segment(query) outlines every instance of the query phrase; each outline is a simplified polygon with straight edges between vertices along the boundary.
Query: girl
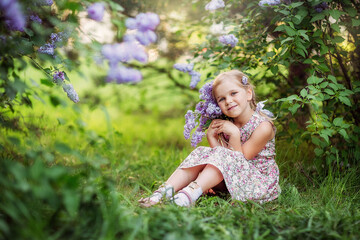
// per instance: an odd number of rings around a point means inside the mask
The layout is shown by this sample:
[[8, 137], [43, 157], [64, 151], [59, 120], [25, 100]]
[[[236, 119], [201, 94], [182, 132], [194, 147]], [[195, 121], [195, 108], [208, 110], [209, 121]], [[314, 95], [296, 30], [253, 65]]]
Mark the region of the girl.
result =
[[213, 119], [207, 131], [207, 137], [210, 147], [198, 147], [185, 159], [165, 183], [149, 197], [139, 200], [141, 206], [148, 207], [158, 203], [164, 198], [170, 199], [180, 206], [191, 206], [201, 195], [215, 187], [223, 186], [231, 195], [233, 199], [245, 202], [249, 200], [256, 201], [260, 203], [270, 201], [277, 198], [281, 192], [279, 184], [279, 170], [275, 160], [275, 128], [270, 117], [264, 114], [265, 110], [259, 109], [255, 101], [254, 87], [248, 82], [248, 78], [241, 72], [237, 70], [233, 70], [219, 74], [213, 82], [212, 93], [214, 98], [221, 110], [230, 120]]

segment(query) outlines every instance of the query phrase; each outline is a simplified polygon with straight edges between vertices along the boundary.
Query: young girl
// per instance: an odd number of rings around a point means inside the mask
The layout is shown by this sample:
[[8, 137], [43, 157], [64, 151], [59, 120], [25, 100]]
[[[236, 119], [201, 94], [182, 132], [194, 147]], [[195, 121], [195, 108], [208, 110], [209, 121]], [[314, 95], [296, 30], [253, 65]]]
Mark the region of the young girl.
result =
[[257, 108], [253, 86], [248, 82], [248, 78], [241, 72], [237, 70], [233, 70], [218, 75], [213, 83], [212, 93], [214, 98], [221, 110], [230, 120], [213, 119], [207, 131], [207, 137], [210, 147], [198, 147], [185, 159], [165, 183], [149, 197], [139, 200], [141, 206], [148, 207], [158, 203], [164, 198], [170, 199], [180, 206], [192, 206], [203, 192], [207, 192], [213, 188], [221, 186], [231, 194], [232, 198], [244, 202], [250, 200], [262, 203], [276, 199], [281, 192], [279, 184], [279, 170], [275, 160], [275, 128], [271, 120], [262, 109]]

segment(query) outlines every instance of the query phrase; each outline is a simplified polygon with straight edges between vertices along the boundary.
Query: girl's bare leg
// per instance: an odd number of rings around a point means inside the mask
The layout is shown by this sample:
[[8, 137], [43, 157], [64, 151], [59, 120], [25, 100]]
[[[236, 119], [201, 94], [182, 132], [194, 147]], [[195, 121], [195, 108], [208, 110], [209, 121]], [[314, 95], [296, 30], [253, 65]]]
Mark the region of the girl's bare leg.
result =
[[179, 168], [176, 170], [174, 172], [169, 178], [166, 182], [166, 184], [168, 184], [174, 187], [174, 191], [176, 192], [181, 189], [188, 185], [189, 183], [193, 181], [198, 177], [200, 172], [207, 166], [205, 165], [199, 165], [194, 167], [188, 168]]
[[201, 173], [198, 176], [195, 181], [199, 186], [201, 186], [203, 192], [205, 192], [211, 188], [218, 185], [218, 184], [222, 182], [223, 178], [223, 176], [220, 170], [214, 166], [209, 164], [207, 164], [203, 169]]

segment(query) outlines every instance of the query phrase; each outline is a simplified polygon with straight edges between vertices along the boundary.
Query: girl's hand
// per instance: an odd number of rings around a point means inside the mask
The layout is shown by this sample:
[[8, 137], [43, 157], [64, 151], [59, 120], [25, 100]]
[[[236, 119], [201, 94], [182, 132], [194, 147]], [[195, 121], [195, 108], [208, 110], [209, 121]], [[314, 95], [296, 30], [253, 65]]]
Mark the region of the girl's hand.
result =
[[238, 137], [239, 135], [240, 137], [240, 132], [237, 126], [231, 122], [227, 120], [215, 119], [214, 119], [210, 125], [209, 127], [209, 131], [211, 128], [213, 133], [217, 135], [221, 133], [223, 133], [231, 137], [235, 135]]

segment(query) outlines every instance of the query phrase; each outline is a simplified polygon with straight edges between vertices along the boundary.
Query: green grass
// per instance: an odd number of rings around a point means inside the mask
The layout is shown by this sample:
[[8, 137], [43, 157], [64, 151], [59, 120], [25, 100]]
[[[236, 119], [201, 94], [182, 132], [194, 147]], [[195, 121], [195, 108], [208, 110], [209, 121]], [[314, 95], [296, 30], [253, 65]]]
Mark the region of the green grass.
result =
[[[39, 220], [31, 222], [32, 226], [22, 225], [28, 231], [20, 235], [52, 239], [88, 239], [92, 237], [96, 239], [272, 239], [358, 239], [360, 227], [359, 169], [355, 167], [342, 172], [336, 171], [324, 178], [307, 171], [310, 167], [306, 147], [293, 148], [289, 143], [278, 143], [277, 159], [281, 172], [280, 184], [283, 192], [277, 200], [262, 205], [232, 201], [228, 195], [219, 197], [203, 196], [194, 207], [187, 209], [168, 204], [159, 205], [149, 209], [141, 209], [136, 202], [141, 196], [146, 196], [165, 180], [179, 164], [193, 150], [182, 136], [182, 118], [165, 118], [159, 115], [147, 115], [109, 114], [104, 110], [89, 111], [83, 109], [80, 114], [75, 111], [61, 124], [57, 121], [58, 115], [38, 117], [29, 117], [27, 123], [39, 127], [27, 133], [27, 139], [23, 138], [24, 134], [2, 129], [1, 145], [5, 150], [1, 156], [22, 162], [31, 152], [41, 159], [55, 159], [47, 166], [51, 168], [58, 164], [73, 167], [86, 162], [93, 166], [96, 174], [87, 176], [85, 183], [78, 185], [92, 187], [103, 184], [101, 179], [109, 179], [113, 186], [101, 194], [95, 190], [98, 197], [94, 204], [99, 203], [99, 215], [80, 214], [80, 208], [74, 212], [77, 221], [71, 220], [69, 211], [71, 204], [65, 208], [63, 221], [78, 231], [72, 232], [64, 225], [58, 229], [45, 220], [40, 224]], [[98, 224], [96, 230], [89, 230], [86, 225]], [[18, 143], [14, 140], [15, 136], [19, 139]], [[58, 114], [64, 116], [59, 109]]]

